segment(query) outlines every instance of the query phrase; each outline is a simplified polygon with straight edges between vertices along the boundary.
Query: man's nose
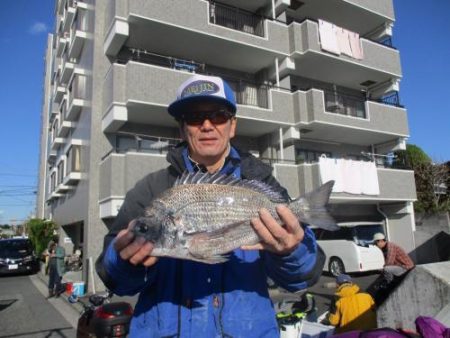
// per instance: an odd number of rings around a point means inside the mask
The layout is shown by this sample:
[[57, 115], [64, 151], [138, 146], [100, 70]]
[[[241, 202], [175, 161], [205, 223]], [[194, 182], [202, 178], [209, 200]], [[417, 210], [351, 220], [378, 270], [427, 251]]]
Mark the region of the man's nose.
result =
[[214, 126], [212, 122], [207, 118], [203, 121], [203, 122], [201, 126], [203, 130], [204, 129], [212, 129]]

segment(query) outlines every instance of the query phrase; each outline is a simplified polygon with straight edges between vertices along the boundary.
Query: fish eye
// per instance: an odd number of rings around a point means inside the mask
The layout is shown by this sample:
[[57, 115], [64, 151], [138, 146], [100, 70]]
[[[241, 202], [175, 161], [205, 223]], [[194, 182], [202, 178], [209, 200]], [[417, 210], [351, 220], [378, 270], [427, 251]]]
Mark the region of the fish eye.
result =
[[148, 231], [148, 229], [149, 229], [147, 225], [143, 223], [140, 223], [139, 226], [138, 231], [144, 233]]

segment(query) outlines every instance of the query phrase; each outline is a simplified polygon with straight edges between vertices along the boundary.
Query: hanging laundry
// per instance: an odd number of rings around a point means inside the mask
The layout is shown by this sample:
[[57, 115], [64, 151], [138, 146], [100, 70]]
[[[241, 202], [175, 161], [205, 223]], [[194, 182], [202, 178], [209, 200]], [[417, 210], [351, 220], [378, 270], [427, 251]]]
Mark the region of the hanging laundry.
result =
[[339, 193], [341, 192], [358, 195], [379, 195], [380, 193], [377, 170], [374, 162], [369, 162], [346, 159], [339, 159], [320, 157], [319, 160], [319, 171], [322, 184], [323, 183], [333, 179], [335, 182], [332, 192]]
[[352, 50], [350, 44], [350, 40], [349, 33], [351, 32], [343, 28], [336, 26], [335, 26], [337, 37], [338, 44], [341, 54], [343, 54], [350, 57], [354, 57], [353, 56]]
[[319, 30], [319, 38], [322, 51], [323, 50], [340, 56], [340, 51], [338, 43], [335, 25], [326, 21], [320, 19], [318, 20]]
[[360, 38], [358, 33], [353, 32], [349, 31], [349, 39], [352, 52], [352, 57], [356, 59], [361, 60], [364, 58], [362, 46]]

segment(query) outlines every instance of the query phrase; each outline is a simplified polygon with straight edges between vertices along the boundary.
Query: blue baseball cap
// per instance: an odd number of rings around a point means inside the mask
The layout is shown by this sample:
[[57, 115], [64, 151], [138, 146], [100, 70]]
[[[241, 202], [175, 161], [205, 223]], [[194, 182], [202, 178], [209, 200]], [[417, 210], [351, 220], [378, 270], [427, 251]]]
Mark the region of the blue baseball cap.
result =
[[339, 285], [346, 283], [352, 283], [352, 280], [350, 276], [346, 274], [340, 274], [340, 275], [336, 277], [336, 283]]
[[229, 85], [222, 78], [214, 76], [208, 76], [196, 74], [184, 82], [179, 88], [177, 92], [177, 99], [169, 105], [168, 110], [169, 114], [173, 116], [177, 120], [181, 118], [182, 114], [188, 112], [187, 108], [193, 103], [198, 102], [214, 102], [226, 106], [234, 115], [236, 112], [236, 101], [234, 93]]

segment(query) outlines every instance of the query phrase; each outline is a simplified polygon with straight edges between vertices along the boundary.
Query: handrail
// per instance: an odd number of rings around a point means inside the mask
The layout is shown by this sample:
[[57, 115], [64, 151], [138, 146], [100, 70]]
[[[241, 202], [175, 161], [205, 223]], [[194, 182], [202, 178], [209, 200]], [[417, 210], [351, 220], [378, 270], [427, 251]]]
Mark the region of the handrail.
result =
[[214, 24], [251, 34], [263, 37], [265, 35], [264, 28], [264, 16], [247, 11], [240, 8], [227, 5], [220, 3], [221, 2], [210, 1], [209, 10], [209, 21]]

